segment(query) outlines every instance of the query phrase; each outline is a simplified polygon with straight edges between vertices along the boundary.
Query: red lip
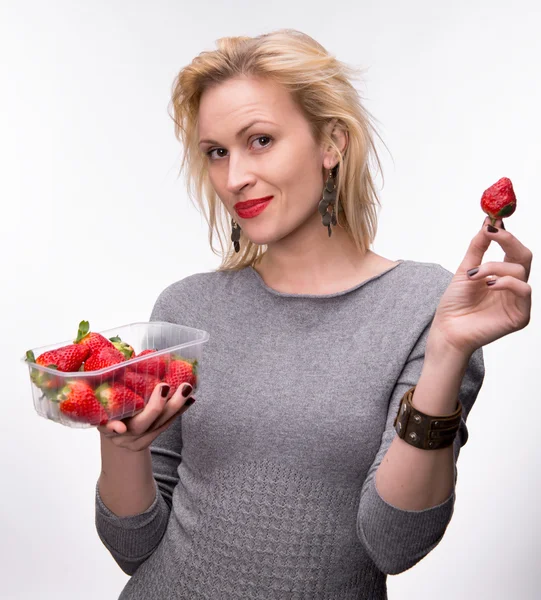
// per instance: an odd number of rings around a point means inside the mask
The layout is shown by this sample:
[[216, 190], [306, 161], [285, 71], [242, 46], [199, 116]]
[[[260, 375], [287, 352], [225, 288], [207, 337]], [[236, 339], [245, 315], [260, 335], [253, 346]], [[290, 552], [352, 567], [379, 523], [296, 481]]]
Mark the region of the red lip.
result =
[[268, 196], [262, 198], [256, 199], [252, 199], [247, 201], [241, 202], [236, 203], [234, 206], [235, 209], [246, 209], [265, 201], [269, 200], [273, 198], [273, 196]]

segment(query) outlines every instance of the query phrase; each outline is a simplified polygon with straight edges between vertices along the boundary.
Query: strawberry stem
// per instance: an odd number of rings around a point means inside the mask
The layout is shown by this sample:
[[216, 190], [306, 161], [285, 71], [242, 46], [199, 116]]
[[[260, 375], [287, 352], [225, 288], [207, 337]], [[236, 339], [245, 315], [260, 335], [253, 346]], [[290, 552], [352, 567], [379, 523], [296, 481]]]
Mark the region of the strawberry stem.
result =
[[107, 408], [108, 404], [107, 399], [107, 397], [103, 395], [103, 391], [104, 392], [111, 387], [109, 383], [108, 382], [104, 382], [94, 390], [94, 393], [97, 399], [104, 408]]

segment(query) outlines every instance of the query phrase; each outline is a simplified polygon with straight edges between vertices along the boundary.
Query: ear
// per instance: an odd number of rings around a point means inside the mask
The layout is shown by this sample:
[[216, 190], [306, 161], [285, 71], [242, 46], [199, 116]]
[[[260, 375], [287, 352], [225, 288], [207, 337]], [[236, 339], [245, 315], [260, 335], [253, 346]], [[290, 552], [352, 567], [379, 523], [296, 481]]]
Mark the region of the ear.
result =
[[[327, 124], [326, 129], [327, 133], [330, 133], [331, 137], [343, 155], [345, 153], [348, 143], [348, 132], [338, 123], [338, 119], [334, 118]], [[334, 167], [339, 161], [339, 157], [335, 151], [333, 150], [331, 146], [327, 146], [324, 150], [323, 155], [323, 167], [328, 170]]]

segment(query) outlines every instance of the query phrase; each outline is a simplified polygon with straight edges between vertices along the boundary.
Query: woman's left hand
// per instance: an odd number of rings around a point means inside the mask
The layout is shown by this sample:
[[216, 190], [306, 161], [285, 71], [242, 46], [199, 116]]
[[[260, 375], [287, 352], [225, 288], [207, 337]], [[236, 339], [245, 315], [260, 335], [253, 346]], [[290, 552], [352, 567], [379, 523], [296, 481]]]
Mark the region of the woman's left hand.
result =
[[[446, 345], [468, 357], [477, 349], [515, 331], [522, 329], [527, 326], [530, 320], [531, 300], [531, 286], [527, 283], [531, 268], [532, 252], [509, 232], [505, 230], [501, 219], [496, 221], [497, 233], [490, 233], [487, 228], [491, 220], [487, 217], [479, 233], [473, 238], [462, 262], [440, 301], [430, 330], [427, 345], [436, 343]], [[483, 256], [493, 240], [500, 244], [505, 253], [504, 262], [489, 262], [482, 264]], [[477, 266], [480, 270], [472, 276], [466, 273]], [[488, 286], [487, 281], [494, 281], [494, 285]]]

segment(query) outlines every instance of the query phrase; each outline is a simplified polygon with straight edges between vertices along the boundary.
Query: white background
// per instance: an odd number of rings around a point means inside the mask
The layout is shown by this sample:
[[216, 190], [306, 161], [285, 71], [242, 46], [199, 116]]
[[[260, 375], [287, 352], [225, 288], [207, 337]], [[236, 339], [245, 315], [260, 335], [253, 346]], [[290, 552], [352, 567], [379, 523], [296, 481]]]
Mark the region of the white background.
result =
[[[376, 252], [388, 257], [439, 263], [454, 273], [484, 217], [478, 203], [483, 190], [503, 176], [512, 178], [518, 198], [518, 211], [506, 221], [507, 228], [539, 257], [540, 246], [541, 12], [539, 1], [462, 0], [450, 3], [416, 0], [327, 2], [278, 0], [272, 3], [95, 0], [91, 1], [1, 1], [0, 6], [0, 138], [1, 262], [2, 478], [0, 597], [8, 599], [116, 599], [127, 580], [101, 543], [94, 529], [94, 488], [100, 470], [98, 433], [94, 430], [71, 430], [36, 416], [27, 371], [20, 360], [26, 349], [73, 338], [80, 320], [87, 319], [97, 331], [148, 318], [157, 295], [168, 284], [193, 273], [212, 270], [220, 264], [208, 247], [206, 222], [189, 201], [178, 173], [180, 152], [167, 111], [172, 81], [178, 70], [222, 35], [253, 35], [284, 27], [298, 28], [315, 38], [340, 60], [368, 69], [362, 93], [389, 151], [379, 143], [385, 175]], [[394, 600], [436, 596], [440, 599], [539, 599], [538, 570], [541, 556], [539, 505], [539, 345], [541, 341], [537, 300], [540, 278], [535, 258], [531, 278], [535, 303], [529, 327], [485, 347], [486, 379], [469, 419], [470, 439], [460, 455], [455, 515], [440, 545], [413, 569], [388, 579], [389, 597]], [[484, 260], [503, 260], [503, 250], [493, 242]]]

